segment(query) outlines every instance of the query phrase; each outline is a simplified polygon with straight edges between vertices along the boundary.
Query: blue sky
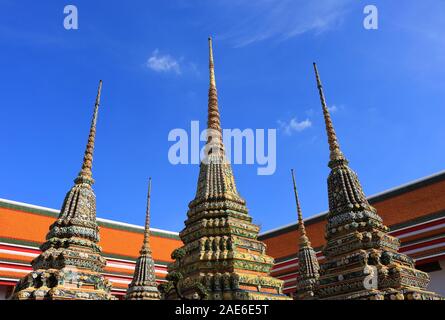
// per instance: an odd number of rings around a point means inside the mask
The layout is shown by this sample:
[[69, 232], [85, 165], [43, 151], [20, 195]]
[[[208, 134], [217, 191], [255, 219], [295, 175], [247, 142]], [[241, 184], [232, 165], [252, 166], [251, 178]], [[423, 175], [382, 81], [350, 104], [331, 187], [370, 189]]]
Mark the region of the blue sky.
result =
[[[194, 197], [198, 173], [198, 165], [171, 166], [166, 155], [171, 144], [167, 139], [170, 130], [176, 128], [189, 129], [191, 120], [206, 121], [208, 80], [207, 37], [213, 34], [216, 74], [223, 128], [277, 128], [277, 170], [272, 176], [258, 176], [256, 165], [233, 165], [238, 189], [247, 202], [251, 214], [263, 231], [296, 221], [296, 217], [289, 169], [295, 168], [304, 215], [309, 216], [327, 210], [328, 150], [319, 100], [312, 69], [312, 62], [317, 61], [335, 126], [344, 152], [357, 172], [368, 195], [441, 171], [445, 165], [445, 128], [443, 124], [445, 93], [445, 2], [440, 0], [376, 1], [331, 0], [321, 1], [247, 1], [141, 1], [73, 1], [79, 11], [79, 30], [63, 29], [63, 1], [30, 2], [5, 0], [0, 2], [0, 153], [0, 197], [59, 209], [81, 166], [98, 80], [104, 81], [98, 124], [94, 168], [98, 216], [143, 225], [147, 178], [153, 176], [152, 201], [152, 227], [177, 231], [182, 230], [188, 203]], [[363, 29], [363, 8], [368, 4], [375, 4], [379, 10], [379, 30]]]

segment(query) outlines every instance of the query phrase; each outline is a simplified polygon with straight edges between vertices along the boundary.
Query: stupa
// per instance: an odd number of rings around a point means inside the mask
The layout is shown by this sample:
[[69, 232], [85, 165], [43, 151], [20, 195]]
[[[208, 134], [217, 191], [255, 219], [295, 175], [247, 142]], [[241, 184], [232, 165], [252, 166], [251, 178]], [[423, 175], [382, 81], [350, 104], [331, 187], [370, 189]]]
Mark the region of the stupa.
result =
[[88, 140], [81, 170], [74, 181], [74, 185], [67, 194], [64, 200], [58, 219], [51, 225], [45, 241], [39, 248], [43, 252], [32, 261], [33, 271], [19, 281], [13, 294], [13, 299], [26, 300], [60, 300], [71, 299], [94, 300], [110, 300], [115, 298], [110, 294], [111, 284], [101, 273], [106, 262], [101, 253], [101, 248], [98, 244], [99, 240], [99, 230], [96, 220], [96, 199], [92, 187], [94, 181], [92, 177], [92, 166], [95, 141], [97, 119], [102, 85], [102, 81], [100, 81]]
[[429, 282], [429, 275], [415, 268], [415, 262], [411, 257], [399, 252], [400, 240], [388, 234], [389, 228], [383, 224], [382, 218], [378, 214], [376, 209], [368, 203], [357, 175], [348, 165], [348, 161], [341, 150], [331, 119], [316, 64], [314, 62], [314, 67], [327, 133], [330, 152], [330, 160], [328, 165], [331, 170], [328, 179], [329, 210], [325, 234], [326, 244], [323, 249], [325, 260], [320, 267], [320, 279], [317, 291], [319, 299], [366, 299], [381, 300], [385, 299], [396, 300], [420, 300], [441, 299], [439, 295], [426, 290]]
[[[184, 229], [180, 233], [184, 246], [173, 252], [172, 257], [176, 260], [168, 266], [169, 279], [175, 282], [164, 296], [169, 299], [187, 299], [200, 298], [214, 300], [248, 300], [291, 299], [282, 293], [283, 281], [274, 278], [269, 275], [275, 260], [266, 254], [266, 245], [257, 239], [260, 227], [252, 223], [252, 218], [248, 212], [245, 201], [237, 191], [231, 165], [225, 157], [215, 77], [212, 44], [213, 39], [209, 38], [209, 58], [210, 82], [208, 100], [208, 127], [207, 146], [205, 156], [201, 163], [195, 199], [190, 202]], [[177, 290], [170, 290], [175, 286]]]
[[312, 300], [318, 298], [316, 293], [319, 277], [319, 264], [314, 249], [313, 249], [306, 233], [303, 217], [295, 181], [294, 171], [292, 169], [291, 171], [298, 218], [298, 227], [300, 235], [299, 239], [298, 262], [298, 266], [296, 290], [294, 297], [297, 300]]
[[160, 300], [160, 294], [157, 287], [155, 272], [154, 261], [152, 257], [150, 242], [150, 210], [151, 188], [151, 177], [149, 180], [146, 213], [145, 227], [142, 247], [140, 251], [140, 255], [137, 260], [132, 281], [129, 285], [126, 295], [127, 300]]

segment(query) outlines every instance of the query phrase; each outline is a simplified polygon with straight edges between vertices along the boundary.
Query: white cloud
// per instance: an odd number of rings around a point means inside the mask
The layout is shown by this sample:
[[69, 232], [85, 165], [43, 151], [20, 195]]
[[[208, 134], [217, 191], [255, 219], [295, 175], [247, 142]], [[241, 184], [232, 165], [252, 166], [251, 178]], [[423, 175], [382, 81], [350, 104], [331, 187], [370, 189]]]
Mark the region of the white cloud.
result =
[[293, 132], [300, 132], [312, 126], [312, 123], [308, 118], [302, 121], [297, 121], [297, 119], [295, 118], [291, 118], [289, 122], [281, 121], [279, 120], [277, 121], [280, 127], [284, 132], [287, 135], [292, 135]]
[[181, 74], [181, 70], [179, 62], [174, 58], [168, 54], [160, 54], [158, 49], [156, 49], [148, 59], [146, 65], [149, 68], [156, 72], [165, 72], [163, 73], [173, 72], [177, 74]]
[[331, 113], [333, 113], [337, 112], [339, 108], [335, 105], [330, 106], [332, 107], [328, 107], [328, 111]]

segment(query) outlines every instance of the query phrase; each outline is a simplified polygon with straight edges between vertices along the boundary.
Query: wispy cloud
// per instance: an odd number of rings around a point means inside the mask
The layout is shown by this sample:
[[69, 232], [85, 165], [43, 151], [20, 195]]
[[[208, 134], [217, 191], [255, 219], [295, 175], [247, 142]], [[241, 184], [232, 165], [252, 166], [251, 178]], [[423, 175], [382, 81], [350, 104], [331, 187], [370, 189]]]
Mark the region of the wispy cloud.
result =
[[[318, 109], [311, 108], [305, 111], [306, 116], [310, 118], [314, 117], [315, 116], [317, 117], [322, 116], [322, 111], [321, 107], [317, 108]], [[334, 105], [328, 106], [328, 111], [332, 114], [336, 113], [344, 109], [344, 105], [336, 105], [332, 104]]]
[[146, 63], [147, 67], [156, 72], [161, 72], [166, 73], [173, 72], [177, 74], [181, 74], [181, 69], [179, 61], [174, 58], [168, 54], [161, 54], [157, 48], [148, 59]]
[[308, 118], [302, 121], [299, 121], [295, 118], [293, 118], [288, 121], [284, 121], [278, 120], [278, 124], [282, 130], [283, 130], [286, 135], [291, 135], [295, 132], [300, 132], [312, 126], [312, 123]]
[[245, 46], [255, 42], [271, 39], [282, 41], [310, 31], [317, 33], [325, 31], [341, 23], [353, 0], [319, 0], [315, 1], [299, 0], [258, 0], [254, 1], [248, 0], [240, 0], [235, 2], [222, 1], [218, 2], [222, 8], [235, 19], [236, 23], [232, 23], [231, 27], [227, 33], [220, 36], [233, 41], [236, 47]]
[[328, 111], [331, 113], [334, 113], [338, 111], [340, 109], [335, 105], [330, 106], [332, 107], [328, 107]]
[[[423, 1], [413, 3], [402, 10], [396, 7], [397, 13], [390, 13], [394, 18], [390, 20], [391, 24], [388, 27], [393, 27], [392, 32], [396, 32], [400, 35], [402, 39], [409, 39], [406, 45], [402, 42], [398, 42], [394, 47], [399, 49], [393, 53], [401, 57], [405, 67], [406, 72], [416, 74], [416, 79], [422, 78], [427, 79], [433, 83], [443, 87], [443, 81], [431, 80], [431, 72], [441, 75], [437, 78], [443, 78], [443, 74], [445, 57], [445, 39], [442, 32], [445, 28], [445, 20], [442, 15], [445, 9], [445, 2], [442, 0]], [[397, 58], [386, 57], [386, 61], [392, 65], [392, 61]], [[423, 47], [423, 51], [418, 49]]]

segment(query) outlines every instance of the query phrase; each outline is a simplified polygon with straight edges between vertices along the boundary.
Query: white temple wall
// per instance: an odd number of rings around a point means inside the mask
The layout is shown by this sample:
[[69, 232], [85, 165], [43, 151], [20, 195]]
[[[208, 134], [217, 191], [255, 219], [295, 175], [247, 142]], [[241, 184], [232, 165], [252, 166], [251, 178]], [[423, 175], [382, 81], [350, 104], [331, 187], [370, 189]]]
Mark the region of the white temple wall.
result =
[[428, 273], [430, 277], [431, 281], [428, 287], [428, 291], [433, 291], [442, 295], [443, 296], [445, 296], [445, 259], [439, 261], [441, 268], [441, 270]]
[[2, 285], [0, 285], [0, 300], [6, 300], [7, 296], [8, 292], [9, 294], [9, 290], [8, 286]]

